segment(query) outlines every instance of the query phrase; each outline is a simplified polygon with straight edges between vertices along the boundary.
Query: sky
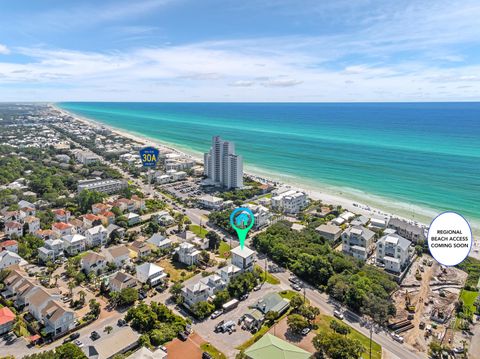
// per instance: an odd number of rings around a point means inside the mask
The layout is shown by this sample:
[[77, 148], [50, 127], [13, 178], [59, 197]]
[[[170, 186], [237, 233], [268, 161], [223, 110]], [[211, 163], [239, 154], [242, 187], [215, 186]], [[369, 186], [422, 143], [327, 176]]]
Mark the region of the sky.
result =
[[371, 0], [85, 0], [26, 0], [20, 1], [0, 0], [0, 101], [292, 101], [304, 102], [353, 101], [480, 101], [480, 0], [401, 0], [397, 1]]

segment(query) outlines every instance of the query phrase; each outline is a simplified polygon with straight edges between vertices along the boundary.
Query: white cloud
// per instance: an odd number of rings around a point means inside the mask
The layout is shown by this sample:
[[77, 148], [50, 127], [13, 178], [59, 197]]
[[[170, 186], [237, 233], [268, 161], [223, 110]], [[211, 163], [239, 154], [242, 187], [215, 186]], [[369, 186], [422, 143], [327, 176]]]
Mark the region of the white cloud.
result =
[[10, 51], [8, 47], [6, 45], [0, 44], [0, 54], [4, 54], [2, 55], [9, 54], [10, 52]]

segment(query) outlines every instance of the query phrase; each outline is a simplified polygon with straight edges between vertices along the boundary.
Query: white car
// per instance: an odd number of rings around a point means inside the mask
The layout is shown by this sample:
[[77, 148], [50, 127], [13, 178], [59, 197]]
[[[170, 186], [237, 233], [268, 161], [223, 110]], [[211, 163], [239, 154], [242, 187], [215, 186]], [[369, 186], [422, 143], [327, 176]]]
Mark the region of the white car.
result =
[[80, 348], [84, 346], [84, 344], [79, 340], [75, 340], [73, 343]]
[[404, 343], [404, 338], [401, 336], [397, 334], [394, 334], [393, 337], [394, 340], [400, 343]]
[[223, 312], [222, 310], [217, 310], [213, 312], [210, 318], [213, 319], [215, 319], [219, 317]]
[[340, 311], [336, 310], [333, 313], [334, 317], [339, 318], [337, 319], [343, 320], [344, 318], [344, 316]]

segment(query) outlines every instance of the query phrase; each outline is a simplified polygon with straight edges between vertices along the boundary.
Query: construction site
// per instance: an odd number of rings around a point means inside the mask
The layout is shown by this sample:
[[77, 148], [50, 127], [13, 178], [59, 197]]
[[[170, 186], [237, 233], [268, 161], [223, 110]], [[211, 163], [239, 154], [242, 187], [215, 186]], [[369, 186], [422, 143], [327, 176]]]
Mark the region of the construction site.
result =
[[394, 293], [393, 298], [396, 308], [396, 317], [390, 320], [389, 330], [404, 338], [402, 339], [420, 351], [426, 352], [432, 338], [436, 338], [446, 344], [453, 343], [454, 332], [451, 327], [455, 319], [455, 305], [458, 300], [460, 292], [467, 278], [467, 274], [456, 268], [442, 266], [430, 256], [424, 255], [413, 263], [398, 290]]

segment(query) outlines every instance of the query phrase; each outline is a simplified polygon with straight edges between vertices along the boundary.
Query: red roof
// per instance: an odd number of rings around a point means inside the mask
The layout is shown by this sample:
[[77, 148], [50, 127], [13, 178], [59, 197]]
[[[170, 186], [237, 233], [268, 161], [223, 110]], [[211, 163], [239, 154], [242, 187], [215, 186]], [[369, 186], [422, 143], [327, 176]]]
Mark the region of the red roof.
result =
[[5, 225], [6, 228], [22, 228], [23, 226], [19, 222], [11, 221], [12, 222], [7, 222]]
[[2, 325], [15, 320], [16, 317], [14, 313], [7, 307], [4, 307], [0, 309], [0, 325]]
[[63, 216], [67, 213], [66, 212], [64, 209], [57, 209], [53, 211], [56, 215]]
[[113, 212], [109, 211], [104, 211], [106, 212], [103, 212], [100, 214], [106, 217], [113, 217], [115, 216]]
[[101, 218], [93, 214], [89, 214], [91, 213], [87, 214], [83, 217], [90, 221], [102, 220], [101, 219]]
[[7, 240], [5, 241], [0, 243], [0, 247], [7, 247], [16, 245], [19, 243], [15, 240]]
[[58, 223], [54, 223], [53, 226], [54, 227], [59, 230], [64, 230], [72, 227], [71, 225], [63, 222], [56, 222]]

